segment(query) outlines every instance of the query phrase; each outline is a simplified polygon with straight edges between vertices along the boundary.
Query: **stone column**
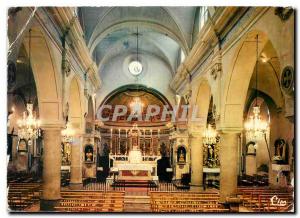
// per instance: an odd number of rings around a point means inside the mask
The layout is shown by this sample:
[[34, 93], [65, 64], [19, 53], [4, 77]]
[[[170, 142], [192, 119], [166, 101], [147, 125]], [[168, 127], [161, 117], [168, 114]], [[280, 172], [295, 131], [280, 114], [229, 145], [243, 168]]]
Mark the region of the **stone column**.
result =
[[203, 152], [202, 135], [193, 133], [193, 134], [190, 135], [191, 156], [191, 185], [194, 186], [202, 187], [203, 185]]
[[40, 209], [43, 211], [53, 211], [55, 206], [57, 205], [60, 198], [61, 198], [60, 194], [61, 174], [61, 130], [60, 126], [55, 128], [45, 128], [43, 132], [44, 149], [43, 156], [43, 188], [42, 195], [40, 203]]
[[17, 158], [17, 153], [18, 153], [17, 151], [18, 137], [16, 136], [12, 136], [12, 161], [14, 164]]
[[70, 188], [73, 189], [81, 189], [83, 184], [82, 183], [82, 137], [80, 136], [75, 136], [73, 139], [73, 141], [71, 147], [71, 167], [70, 184]]
[[226, 201], [226, 197], [233, 196], [236, 194], [237, 190], [237, 185], [238, 163], [238, 139], [239, 133], [235, 132], [224, 132], [221, 134], [220, 157], [220, 202], [223, 203]]

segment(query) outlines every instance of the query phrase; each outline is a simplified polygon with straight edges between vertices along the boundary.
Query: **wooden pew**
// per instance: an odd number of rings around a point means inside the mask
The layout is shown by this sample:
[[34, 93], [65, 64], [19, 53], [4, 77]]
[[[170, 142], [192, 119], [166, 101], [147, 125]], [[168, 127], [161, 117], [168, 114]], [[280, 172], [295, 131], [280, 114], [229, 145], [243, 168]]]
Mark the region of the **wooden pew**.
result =
[[124, 208], [124, 198], [125, 192], [110, 192], [88, 191], [81, 190], [79, 191], [65, 191], [61, 192], [62, 199], [61, 200], [59, 206], [55, 207], [56, 211], [67, 212], [122, 212]]
[[194, 192], [150, 192], [151, 200], [151, 208], [153, 212], [211, 212], [226, 212], [230, 211], [219, 204], [219, 193], [208, 193], [202, 192], [204, 193]]
[[[285, 212], [289, 211], [294, 203], [294, 201], [293, 194], [291, 189], [276, 189], [264, 188], [258, 187], [260, 188], [252, 187], [253, 188], [247, 187], [248, 188], [243, 187], [239, 187], [238, 189], [238, 193], [241, 197], [244, 206], [249, 208], [254, 211], [259, 212]], [[286, 203], [286, 205], [282, 205], [276, 203], [278, 202], [272, 202], [275, 204], [272, 204], [271, 200], [275, 195], [279, 200], [287, 202]]]
[[15, 211], [21, 211], [39, 200], [40, 190], [41, 185], [38, 183], [9, 183], [8, 192], [8, 205], [10, 210]]

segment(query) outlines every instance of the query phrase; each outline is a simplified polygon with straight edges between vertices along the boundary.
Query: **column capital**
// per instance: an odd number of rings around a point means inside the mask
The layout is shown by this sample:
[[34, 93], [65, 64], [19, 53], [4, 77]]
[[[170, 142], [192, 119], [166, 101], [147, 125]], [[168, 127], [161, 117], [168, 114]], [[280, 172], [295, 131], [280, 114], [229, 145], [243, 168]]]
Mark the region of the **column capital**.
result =
[[188, 130], [188, 132], [189, 136], [194, 137], [202, 137], [203, 131], [205, 130], [205, 126], [201, 125], [198, 125], [192, 124], [193, 125], [189, 125]]
[[56, 123], [43, 123], [40, 128], [43, 130], [59, 130], [63, 128], [65, 127], [63, 126], [65, 126], [63, 122], [60, 122]]
[[241, 127], [219, 127], [221, 128], [217, 129], [221, 134], [238, 134], [243, 132], [245, 130]]
[[193, 138], [202, 138], [203, 137], [202, 132], [189, 132], [189, 136]]

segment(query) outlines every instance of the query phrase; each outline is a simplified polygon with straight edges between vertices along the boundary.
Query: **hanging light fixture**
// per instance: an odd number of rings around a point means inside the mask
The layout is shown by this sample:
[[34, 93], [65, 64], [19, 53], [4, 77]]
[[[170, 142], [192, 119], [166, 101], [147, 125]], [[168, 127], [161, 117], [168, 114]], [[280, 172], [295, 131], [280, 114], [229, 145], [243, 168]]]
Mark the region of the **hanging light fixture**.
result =
[[33, 114], [33, 104], [29, 103], [27, 103], [26, 107], [27, 111], [24, 111], [22, 120], [18, 120], [17, 122], [18, 126], [18, 138], [20, 139], [24, 139], [28, 141], [33, 139], [37, 139], [41, 134], [40, 126], [40, 122]]
[[137, 28], [137, 33], [135, 35], [137, 36], [136, 41], [136, 48], [137, 46], [136, 53], [136, 60], [131, 61], [128, 66], [128, 69], [130, 73], [134, 76], [136, 76], [140, 75], [143, 70], [143, 66], [139, 59], [139, 44], [138, 37], [139, 35], [138, 30], [138, 26]]
[[208, 145], [212, 145], [217, 143], [217, 131], [214, 129], [212, 127], [209, 123], [208, 126], [205, 130], [203, 134], [203, 144]]
[[[17, 134], [19, 139], [24, 139], [28, 141], [35, 139], [37, 139], [41, 134], [40, 124], [40, 120], [37, 119], [33, 112], [33, 105], [31, 101], [29, 96], [29, 100], [26, 106], [26, 111], [23, 112], [23, 115], [22, 120], [18, 120], [17, 122], [18, 126], [18, 132]], [[29, 49], [28, 68], [28, 72], [30, 71], [31, 61], [31, 28], [29, 31]]]
[[257, 102], [258, 100], [258, 62], [259, 64], [258, 57], [258, 34], [256, 37], [256, 65], [255, 72], [256, 76], [255, 80], [256, 82], [256, 94], [255, 105], [253, 108], [253, 115], [250, 116], [249, 119], [245, 122], [244, 127], [246, 131], [246, 135], [249, 140], [256, 141], [264, 137], [267, 131], [269, 126], [268, 122], [261, 119], [260, 111], [260, 107]]
[[75, 133], [74, 129], [71, 126], [70, 122], [68, 122], [66, 126], [66, 128], [61, 131], [62, 138], [62, 142], [67, 142], [71, 143], [73, 141], [73, 137]]

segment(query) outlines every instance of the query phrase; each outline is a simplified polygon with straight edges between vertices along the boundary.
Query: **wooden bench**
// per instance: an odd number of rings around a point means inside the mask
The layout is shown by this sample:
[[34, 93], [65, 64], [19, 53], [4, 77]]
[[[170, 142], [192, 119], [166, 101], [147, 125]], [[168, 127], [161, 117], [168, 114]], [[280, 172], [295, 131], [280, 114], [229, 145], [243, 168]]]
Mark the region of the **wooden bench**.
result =
[[61, 198], [59, 206], [55, 207], [56, 211], [67, 212], [122, 212], [124, 208], [124, 198], [125, 192], [110, 192], [88, 191], [81, 190], [79, 191], [65, 191], [61, 192], [62, 200]]
[[[290, 189], [279, 189], [261, 188], [257, 188], [251, 187], [253, 188], [238, 188], [238, 193], [241, 197], [244, 206], [249, 208], [254, 211], [259, 212], [286, 212], [290, 210], [294, 202], [293, 195]], [[275, 203], [277, 203], [278, 202], [274, 202], [275, 204], [271, 204], [271, 199], [275, 196], [276, 196], [281, 200], [286, 202], [286, 205], [281, 205]]]
[[9, 183], [8, 186], [8, 204], [9, 208], [13, 211], [21, 211], [39, 200], [41, 184], [37, 183]]
[[219, 202], [219, 194], [214, 192], [210, 193], [202, 192], [203, 193], [195, 192], [150, 192], [151, 200], [151, 208], [153, 212], [227, 212], [230, 210], [224, 208]]

